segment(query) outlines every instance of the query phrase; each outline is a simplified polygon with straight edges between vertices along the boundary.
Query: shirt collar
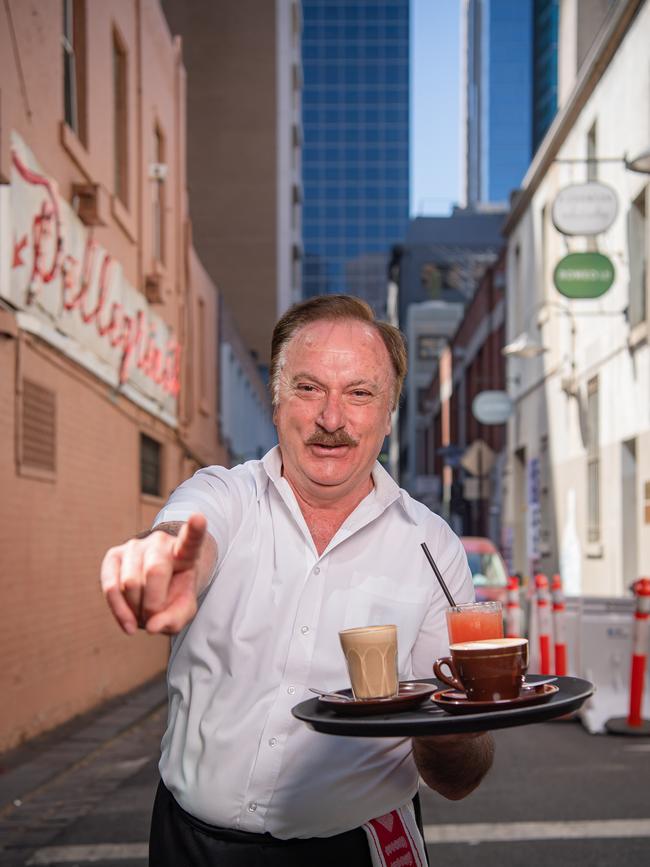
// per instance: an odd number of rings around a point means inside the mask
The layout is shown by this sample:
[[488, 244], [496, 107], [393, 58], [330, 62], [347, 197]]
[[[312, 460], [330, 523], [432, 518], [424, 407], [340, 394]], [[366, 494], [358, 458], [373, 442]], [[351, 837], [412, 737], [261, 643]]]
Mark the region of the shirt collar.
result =
[[[383, 511], [397, 501], [411, 522], [419, 526], [423, 521], [422, 511], [416, 509], [413, 502], [407, 492], [402, 490], [377, 460], [371, 472], [374, 484], [376, 501]], [[282, 479], [282, 460], [280, 446], [276, 445], [262, 458], [261, 463], [267, 483], [270, 479], [277, 488]], [[258, 487], [258, 499], [261, 497], [267, 485], [261, 483]]]

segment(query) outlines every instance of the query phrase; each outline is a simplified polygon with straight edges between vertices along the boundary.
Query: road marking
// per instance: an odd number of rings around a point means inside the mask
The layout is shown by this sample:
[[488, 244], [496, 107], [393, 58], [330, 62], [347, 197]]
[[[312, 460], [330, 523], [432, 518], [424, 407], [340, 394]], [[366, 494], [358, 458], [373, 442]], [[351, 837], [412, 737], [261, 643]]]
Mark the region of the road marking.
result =
[[104, 861], [139, 860], [148, 861], [148, 843], [134, 843], [132, 844], [100, 844], [59, 846], [45, 847], [37, 850], [25, 864], [30, 865], [48, 865], [72, 863], [94, 863]]
[[[479, 823], [424, 825], [426, 844], [475, 844], [483, 842], [507, 842], [556, 839], [641, 838], [650, 837], [650, 819], [632, 819], [628, 820], [597, 820], [554, 822]], [[148, 857], [148, 844], [144, 843], [128, 844], [110, 844], [76, 845], [41, 848], [25, 863], [30, 867], [71, 863], [94, 863], [102, 861], [141, 860], [146, 861]]]
[[509, 842], [527, 840], [571, 839], [620, 838], [650, 837], [650, 819], [631, 819], [623, 820], [548, 821], [536, 822], [488, 823], [424, 825], [425, 842], [429, 844], [447, 844], [491, 842]]

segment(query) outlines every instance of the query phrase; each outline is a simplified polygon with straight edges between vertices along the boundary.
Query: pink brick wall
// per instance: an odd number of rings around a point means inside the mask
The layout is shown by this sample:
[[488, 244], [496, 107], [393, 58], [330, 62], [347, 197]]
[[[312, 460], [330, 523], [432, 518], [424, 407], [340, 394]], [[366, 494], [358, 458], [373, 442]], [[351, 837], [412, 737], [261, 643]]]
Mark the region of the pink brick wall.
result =
[[[99, 566], [105, 550], [147, 527], [165, 499], [140, 495], [139, 433], [148, 434], [163, 444], [163, 495], [168, 493], [201, 463], [228, 462], [218, 439], [216, 397], [218, 342], [218, 294], [189, 247], [185, 168], [185, 76], [178, 41], [172, 40], [157, 0], [107, 0], [87, 3], [88, 91], [88, 147], [78, 160], [62, 142], [63, 98], [60, 2], [0, 5], [0, 184], [10, 181], [10, 133], [19, 133], [47, 174], [57, 180], [62, 198], [72, 202], [72, 182], [101, 183], [110, 198], [113, 194], [112, 39], [116, 28], [128, 52], [128, 125], [130, 193], [127, 209], [112, 206], [107, 226], [96, 228], [94, 237], [120, 262], [130, 283], [143, 292], [144, 276], [152, 268], [151, 183], [148, 175], [154, 122], [163, 130], [169, 171], [165, 191], [166, 248], [163, 298], [154, 310], [175, 330], [184, 348], [177, 431], [143, 410], [38, 338], [21, 331], [17, 337], [0, 334], [0, 609], [3, 615], [0, 633], [0, 752], [145, 681], [165, 667], [169, 640], [139, 635], [127, 639], [112, 620], [99, 589]], [[17, 389], [25, 376], [56, 394], [56, 469], [49, 480], [22, 474], [17, 463]], [[203, 358], [196, 341], [199, 308], [204, 315]], [[10, 34], [15, 33], [20, 61], [17, 65]], [[0, 233], [12, 230], [0, 221]]]

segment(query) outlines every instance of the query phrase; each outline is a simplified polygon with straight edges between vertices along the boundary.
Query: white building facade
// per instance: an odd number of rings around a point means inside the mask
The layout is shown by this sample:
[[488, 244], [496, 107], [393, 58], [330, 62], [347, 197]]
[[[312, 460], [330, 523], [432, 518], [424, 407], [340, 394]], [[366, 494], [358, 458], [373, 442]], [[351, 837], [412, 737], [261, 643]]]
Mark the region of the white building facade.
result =
[[[650, 4], [645, 0], [623, 0], [610, 4], [603, 22], [579, 70], [571, 46], [576, 37], [576, 2], [562, 2], [560, 24], [560, 92], [564, 99], [557, 116], [535, 156], [507, 222], [507, 343], [512, 344], [525, 333], [533, 347], [527, 358], [511, 353], [508, 365], [509, 391], [516, 407], [508, 426], [508, 453], [504, 481], [505, 496], [503, 545], [510, 556], [510, 569], [524, 574], [560, 572], [568, 595], [622, 596], [636, 578], [650, 573], [650, 368], [649, 327], [650, 174], [631, 169], [636, 157], [650, 150]], [[597, 236], [565, 235], [552, 222], [552, 205], [561, 188], [595, 179], [615, 190], [619, 208], [611, 226]], [[554, 268], [570, 252], [599, 251], [615, 266], [612, 287], [598, 298], [569, 300], [554, 286]], [[635, 166], [650, 171], [650, 156]]]

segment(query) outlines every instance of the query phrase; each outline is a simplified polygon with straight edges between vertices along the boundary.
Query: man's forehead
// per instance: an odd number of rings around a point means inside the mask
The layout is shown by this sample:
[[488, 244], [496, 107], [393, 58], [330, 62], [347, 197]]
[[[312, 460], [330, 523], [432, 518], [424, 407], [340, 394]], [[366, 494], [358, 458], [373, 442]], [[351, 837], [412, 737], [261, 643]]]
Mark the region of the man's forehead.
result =
[[355, 354], [359, 349], [376, 353], [383, 360], [389, 361], [386, 348], [378, 332], [371, 324], [354, 320], [319, 320], [301, 327], [294, 335], [288, 344], [287, 351], [294, 356], [305, 351], [333, 352]]

